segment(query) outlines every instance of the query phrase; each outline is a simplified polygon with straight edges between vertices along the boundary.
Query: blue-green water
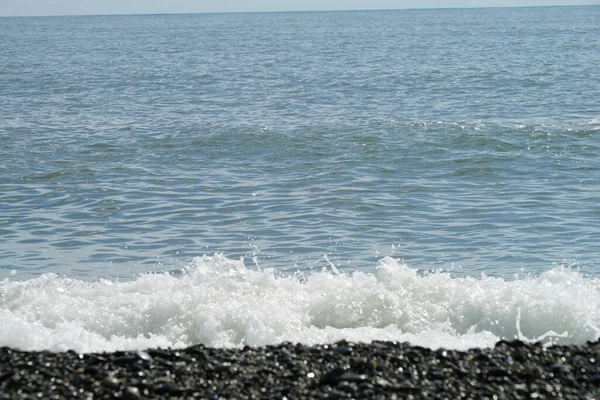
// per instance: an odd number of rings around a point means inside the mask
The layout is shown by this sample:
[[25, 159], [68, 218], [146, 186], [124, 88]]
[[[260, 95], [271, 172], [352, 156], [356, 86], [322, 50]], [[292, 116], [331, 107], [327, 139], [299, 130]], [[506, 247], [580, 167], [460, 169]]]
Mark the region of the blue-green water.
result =
[[373, 270], [378, 259], [390, 254], [417, 269], [451, 268], [458, 274], [508, 275], [522, 271], [539, 273], [556, 265], [575, 264], [594, 275], [600, 252], [600, 7], [563, 7], [553, 8], [85, 17], [0, 19], [0, 265], [0, 274], [23, 279], [50, 271], [76, 277], [125, 277], [142, 272], [174, 269], [199, 254], [221, 252], [229, 258], [255, 257], [257, 265], [286, 271], [327, 265], [324, 255], [341, 270]]
[[33, 18], [0, 18], [0, 346], [34, 349], [97, 351], [154, 347], [265, 345], [282, 342], [326, 343], [342, 339], [407, 341], [427, 347], [467, 348], [493, 346], [498, 339], [512, 339], [577, 344], [600, 338], [600, 258], [600, 6], [547, 8]]

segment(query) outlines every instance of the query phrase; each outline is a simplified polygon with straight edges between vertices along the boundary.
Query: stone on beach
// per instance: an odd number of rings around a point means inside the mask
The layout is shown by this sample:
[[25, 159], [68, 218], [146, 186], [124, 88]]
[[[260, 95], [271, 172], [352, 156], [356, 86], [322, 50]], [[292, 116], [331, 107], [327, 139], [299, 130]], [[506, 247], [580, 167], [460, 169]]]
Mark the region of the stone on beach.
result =
[[299, 399], [363, 398], [456, 399], [545, 399], [562, 398], [567, 399], [600, 398], [600, 372], [597, 361], [600, 357], [600, 342], [589, 343], [585, 346], [551, 346], [501, 341], [492, 349], [473, 349], [464, 352], [440, 349], [436, 350], [389, 342], [353, 343], [344, 341], [332, 344], [311, 346], [287, 343], [259, 348], [227, 349], [209, 348], [199, 345], [180, 350], [160, 349], [96, 354], [29, 352], [6, 348], [0, 348], [0, 397], [5, 398], [123, 398], [127, 399], [168, 398], [250, 399], [254, 398]]

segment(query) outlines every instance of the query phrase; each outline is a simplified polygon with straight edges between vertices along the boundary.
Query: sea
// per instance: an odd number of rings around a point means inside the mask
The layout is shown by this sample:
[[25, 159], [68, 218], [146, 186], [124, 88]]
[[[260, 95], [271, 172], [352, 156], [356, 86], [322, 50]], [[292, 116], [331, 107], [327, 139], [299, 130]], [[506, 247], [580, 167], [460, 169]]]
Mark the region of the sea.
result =
[[39, 17], [0, 17], [0, 345], [29, 350], [96, 352], [153, 348], [265, 346], [284, 342], [305, 343], [396, 341], [432, 348], [464, 349], [489, 347], [502, 340], [581, 345], [600, 336], [600, 6], [445, 9], [365, 11]]

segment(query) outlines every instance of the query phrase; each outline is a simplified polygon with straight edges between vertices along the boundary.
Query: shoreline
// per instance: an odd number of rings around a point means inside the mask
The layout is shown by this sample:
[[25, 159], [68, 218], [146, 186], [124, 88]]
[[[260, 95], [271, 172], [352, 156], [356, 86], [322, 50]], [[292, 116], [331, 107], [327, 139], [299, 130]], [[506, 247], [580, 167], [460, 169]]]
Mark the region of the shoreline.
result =
[[237, 349], [217, 349], [198, 345], [182, 349], [155, 349], [83, 354], [72, 352], [23, 351], [4, 347], [0, 349], [0, 398], [123, 398], [128, 399], [171, 398], [249, 399], [253, 398], [322, 399], [346, 398], [479, 399], [596, 399], [600, 398], [600, 341], [590, 342], [582, 346], [551, 346], [501, 341], [493, 348], [471, 349], [467, 351], [435, 350], [392, 342], [353, 343], [343, 341], [332, 344], [309, 346], [288, 343], [272, 346]]

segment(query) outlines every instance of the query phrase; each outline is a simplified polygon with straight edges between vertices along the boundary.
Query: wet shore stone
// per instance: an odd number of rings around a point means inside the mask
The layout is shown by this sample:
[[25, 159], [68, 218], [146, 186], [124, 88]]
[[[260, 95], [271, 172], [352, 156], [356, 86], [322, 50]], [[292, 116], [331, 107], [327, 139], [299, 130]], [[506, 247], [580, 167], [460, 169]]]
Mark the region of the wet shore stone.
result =
[[368, 344], [343, 342], [328, 345], [306, 346], [288, 343], [257, 348], [247, 346], [242, 349], [214, 349], [199, 345], [184, 349], [152, 349], [141, 351], [90, 354], [38, 352], [29, 352], [0, 347], [0, 398], [13, 399], [45, 398], [52, 399], [72, 398], [107, 399], [183, 398], [216, 399], [526, 399], [600, 399], [600, 343], [595, 342], [582, 346], [551, 346], [501, 341], [492, 349], [474, 349], [464, 352], [440, 349], [434, 350], [412, 346], [405, 343], [377, 342]]

